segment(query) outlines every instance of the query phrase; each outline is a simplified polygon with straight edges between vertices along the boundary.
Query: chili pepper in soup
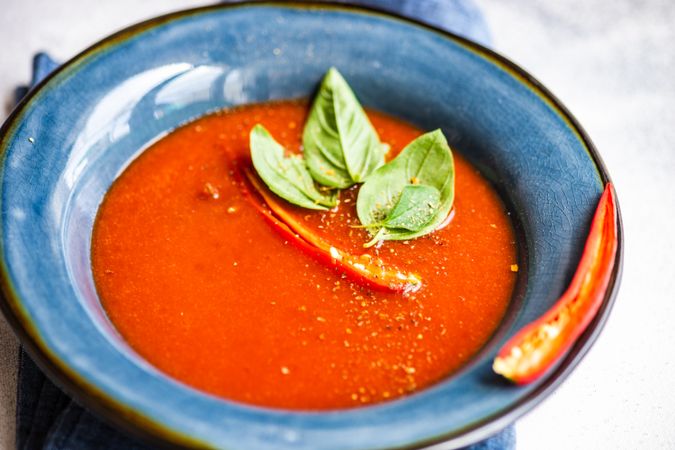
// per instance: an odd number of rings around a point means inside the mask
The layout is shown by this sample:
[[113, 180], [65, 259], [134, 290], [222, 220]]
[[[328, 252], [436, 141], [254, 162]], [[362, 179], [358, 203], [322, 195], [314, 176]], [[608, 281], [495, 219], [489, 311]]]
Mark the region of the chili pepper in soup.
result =
[[[366, 250], [362, 245], [371, 239], [367, 230], [350, 226], [358, 223], [355, 207], [359, 186], [353, 186], [340, 192], [338, 206], [325, 211], [308, 210], [287, 204], [286, 213], [321, 240], [353, 255], [367, 254], [401, 270], [413, 272], [424, 282], [414, 293], [375, 289], [299, 248], [287, 235], [280, 234], [249, 198], [239, 173], [242, 164], [249, 164], [249, 130], [259, 122], [287, 149], [299, 152], [309, 105], [302, 102], [280, 102], [247, 106], [206, 116], [175, 130], [142, 153], [115, 181], [100, 207], [93, 231], [91, 264], [102, 305], [120, 334], [138, 354], [168, 375], [198, 389], [236, 401], [272, 407], [321, 410], [357, 406], [397, 398], [438, 382], [465, 364], [489, 339], [506, 311], [516, 279], [517, 259], [514, 231], [504, 206], [488, 182], [461, 156], [454, 153], [456, 195], [450, 221], [443, 228], [410, 241], [387, 241]], [[366, 112], [383, 143], [389, 144], [388, 161], [422, 132], [416, 128], [378, 112]]]

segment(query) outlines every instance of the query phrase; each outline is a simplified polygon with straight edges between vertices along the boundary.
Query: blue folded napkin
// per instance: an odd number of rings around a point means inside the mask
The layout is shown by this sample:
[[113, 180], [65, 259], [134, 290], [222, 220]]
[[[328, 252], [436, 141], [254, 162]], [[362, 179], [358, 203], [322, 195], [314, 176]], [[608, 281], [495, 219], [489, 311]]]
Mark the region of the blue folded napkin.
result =
[[[22, 350], [20, 354], [17, 399], [17, 449], [79, 450], [148, 449], [153, 448], [113, 428], [74, 401], [44, 375], [26, 353]], [[480, 12], [471, 0], [359, 0], [351, 3], [358, 3], [398, 13], [404, 16], [417, 19], [466, 37], [488, 46], [490, 37], [486, 24]], [[511, 426], [487, 440], [466, 448], [472, 450], [511, 450], [515, 448], [515, 429]], [[41, 52], [35, 56], [33, 62], [33, 75], [30, 86], [34, 86], [59, 65], [47, 55]], [[29, 87], [21, 87], [16, 90], [17, 101], [28, 92]]]

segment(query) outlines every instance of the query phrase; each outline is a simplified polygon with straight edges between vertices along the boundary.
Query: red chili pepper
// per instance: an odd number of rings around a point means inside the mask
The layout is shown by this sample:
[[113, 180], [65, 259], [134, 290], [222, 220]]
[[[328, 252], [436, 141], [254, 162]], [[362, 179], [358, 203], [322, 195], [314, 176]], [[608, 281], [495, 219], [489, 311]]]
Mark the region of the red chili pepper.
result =
[[551, 309], [539, 319], [522, 329], [502, 347], [493, 363], [493, 370], [517, 384], [525, 384], [535, 380], [556, 364], [568, 351], [596, 314], [603, 301], [615, 261], [615, 255], [618, 247], [617, 232], [617, 215], [613, 187], [608, 183], [597, 207], [579, 266], [567, 290]]
[[250, 170], [244, 169], [243, 172], [248, 183], [263, 200], [269, 209], [250, 195], [246, 196], [256, 208], [276, 230], [289, 239], [300, 248], [324, 263], [336, 267], [352, 278], [373, 288], [402, 292], [414, 292], [422, 285], [419, 277], [412, 273], [399, 271], [396, 267], [386, 264], [379, 258], [369, 254], [353, 255], [338, 249], [328, 243], [285, 210], [282, 204], [276, 199]]

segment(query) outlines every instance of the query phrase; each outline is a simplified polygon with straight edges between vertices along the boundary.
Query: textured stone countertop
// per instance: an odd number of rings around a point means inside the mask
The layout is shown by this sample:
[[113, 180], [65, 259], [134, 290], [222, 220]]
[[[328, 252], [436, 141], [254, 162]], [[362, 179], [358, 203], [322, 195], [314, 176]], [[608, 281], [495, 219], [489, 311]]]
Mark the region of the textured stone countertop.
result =
[[[594, 347], [577, 369], [555, 393], [518, 423], [518, 449], [675, 449], [675, 325], [675, 153], [675, 3], [670, 0], [614, 0], [563, 0], [549, 3], [536, 0], [477, 0], [484, 12], [493, 34], [494, 48], [528, 70], [560, 98], [584, 126], [601, 153], [615, 183], [623, 211], [626, 239], [624, 273], [620, 293], [608, 324]], [[95, 41], [127, 25], [155, 15], [204, 3], [191, 0], [124, 0], [93, 2], [82, 0], [3, 0], [0, 15], [0, 120], [6, 116], [14, 86], [29, 79], [32, 54], [43, 49], [63, 61]], [[17, 343], [5, 320], [0, 316], [0, 450], [14, 448], [14, 435]]]

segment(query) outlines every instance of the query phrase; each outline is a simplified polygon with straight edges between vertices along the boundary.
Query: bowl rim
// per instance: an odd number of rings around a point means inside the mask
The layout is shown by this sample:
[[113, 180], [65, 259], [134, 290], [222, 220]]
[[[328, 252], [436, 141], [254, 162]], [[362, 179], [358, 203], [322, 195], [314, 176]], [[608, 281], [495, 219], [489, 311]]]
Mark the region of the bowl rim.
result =
[[[24, 115], [26, 108], [51, 80], [67, 69], [77, 65], [90, 55], [122, 42], [154, 27], [193, 15], [252, 6], [267, 6], [324, 10], [343, 10], [356, 14], [368, 14], [398, 20], [430, 31], [454, 42], [500, 66], [527, 88], [531, 90], [566, 122], [586, 149], [604, 184], [612, 181], [594, 144], [578, 121], [556, 96], [534, 77], [518, 65], [496, 52], [469, 39], [413, 18], [403, 16], [376, 6], [366, 6], [340, 0], [230, 0], [229, 2], [179, 10], [141, 21], [107, 36], [88, 47], [58, 67], [29, 91], [13, 109], [0, 128], [0, 156], [3, 160], [7, 145]], [[147, 417], [99, 390], [96, 386], [83, 380], [46, 348], [32, 322], [21, 310], [21, 298], [12, 286], [10, 275], [4, 256], [4, 252], [0, 251], [0, 310], [30, 356], [47, 375], [81, 404], [124, 431], [149, 443], [174, 446], [204, 447], [205, 443], [192, 436], [185, 435]], [[624, 251], [624, 231], [620, 205], [617, 198], [617, 233], [618, 245], [614, 266], [602, 304], [595, 317], [557, 367], [548, 372], [540, 385], [510, 407], [464, 429], [437, 436], [429, 440], [418, 441], [401, 448], [421, 448], [460, 447], [488, 438], [531, 410], [557, 389], [586, 355], [604, 327], [615, 302], [623, 269]], [[0, 229], [0, 250], [2, 250], [4, 238]]]

